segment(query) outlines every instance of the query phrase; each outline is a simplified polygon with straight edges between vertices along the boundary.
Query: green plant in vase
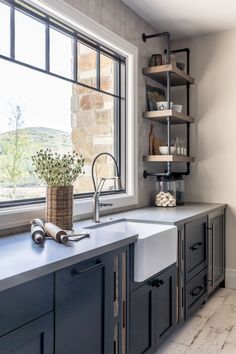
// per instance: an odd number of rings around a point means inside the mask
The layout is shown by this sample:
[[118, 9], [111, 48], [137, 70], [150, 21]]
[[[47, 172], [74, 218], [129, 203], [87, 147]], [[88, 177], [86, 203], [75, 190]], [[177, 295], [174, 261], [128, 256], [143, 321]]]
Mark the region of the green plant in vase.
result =
[[76, 153], [76, 152], [64, 154], [53, 153], [50, 149], [41, 149], [32, 156], [32, 161], [35, 172], [41, 180], [42, 180], [47, 184], [46, 203], [46, 218], [47, 222], [52, 222], [63, 229], [69, 230], [72, 229], [73, 223], [73, 184], [77, 178], [84, 174], [83, 168], [84, 166], [84, 160], [83, 156]]

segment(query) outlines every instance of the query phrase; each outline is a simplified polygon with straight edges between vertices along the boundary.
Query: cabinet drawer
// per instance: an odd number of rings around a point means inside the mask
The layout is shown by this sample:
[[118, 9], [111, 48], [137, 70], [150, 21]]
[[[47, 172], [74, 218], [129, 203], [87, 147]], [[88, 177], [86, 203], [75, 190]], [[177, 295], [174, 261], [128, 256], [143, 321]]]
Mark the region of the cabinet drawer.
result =
[[0, 336], [26, 323], [35, 319], [40, 316], [53, 310], [53, 273], [35, 280], [30, 281], [21, 285], [0, 292]]
[[186, 318], [188, 318], [191, 314], [197, 310], [197, 309], [202, 303], [206, 298], [207, 294], [207, 268], [201, 272], [197, 275], [190, 281], [186, 284]]
[[186, 281], [191, 279], [203, 269], [207, 266], [207, 218], [203, 217], [195, 221], [187, 223], [185, 226], [185, 257]]
[[0, 338], [0, 353], [3, 354], [52, 354], [54, 353], [53, 332], [53, 312], [50, 313], [39, 318], [5, 335]]

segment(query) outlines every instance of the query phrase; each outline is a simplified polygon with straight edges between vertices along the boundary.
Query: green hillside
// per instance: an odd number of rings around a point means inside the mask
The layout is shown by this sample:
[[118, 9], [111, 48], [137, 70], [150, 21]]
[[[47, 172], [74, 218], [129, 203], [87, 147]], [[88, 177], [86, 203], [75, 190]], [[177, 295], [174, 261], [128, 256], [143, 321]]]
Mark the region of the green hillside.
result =
[[15, 181], [16, 187], [33, 186], [38, 186], [42, 183], [33, 171], [31, 156], [35, 154], [37, 150], [49, 148], [54, 152], [61, 154], [71, 152], [72, 148], [71, 143], [71, 137], [70, 133], [56, 129], [40, 127], [29, 127], [21, 129], [17, 145], [17, 152], [16, 154], [15, 135], [13, 132], [0, 133], [0, 188], [9, 188], [13, 186]]
[[[59, 153], [63, 153], [71, 150], [71, 137], [70, 133], [56, 129], [51, 128], [39, 127], [29, 127], [21, 129], [22, 133], [23, 133], [27, 136], [31, 143], [31, 148], [29, 152], [34, 153], [37, 149], [41, 148], [45, 149], [46, 148], [51, 148]], [[7, 135], [7, 133], [2, 133], [0, 136], [0, 145], [1, 147], [1, 142]]]

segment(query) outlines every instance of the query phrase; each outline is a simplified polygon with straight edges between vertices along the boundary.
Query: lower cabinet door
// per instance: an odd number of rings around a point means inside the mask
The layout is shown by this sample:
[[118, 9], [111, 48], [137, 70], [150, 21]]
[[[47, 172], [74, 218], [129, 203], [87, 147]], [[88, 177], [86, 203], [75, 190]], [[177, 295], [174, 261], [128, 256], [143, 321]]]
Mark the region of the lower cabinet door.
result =
[[53, 354], [54, 352], [53, 323], [53, 312], [52, 312], [37, 319], [1, 337], [0, 338], [0, 353], [3, 354]]
[[173, 265], [165, 270], [131, 293], [130, 304], [130, 354], [149, 354], [154, 353], [166, 338], [170, 335], [176, 324], [176, 314], [177, 310], [176, 305], [176, 265]]
[[55, 354], [109, 354], [113, 353], [113, 341], [114, 331], [113, 320], [114, 316], [113, 311], [114, 289], [113, 264], [113, 254], [110, 253], [69, 267], [56, 272], [55, 285]]
[[174, 328], [176, 324], [176, 315], [177, 311], [176, 304], [176, 267], [172, 266], [165, 271], [160, 274], [155, 280], [157, 285], [155, 292], [155, 307], [156, 311], [155, 315], [156, 321], [156, 349], [160, 346], [165, 339], [170, 335]]
[[148, 285], [149, 284], [144, 284], [133, 292], [130, 299], [130, 349], [129, 354], [149, 354], [155, 352], [155, 335], [153, 306], [154, 302], [154, 288]]

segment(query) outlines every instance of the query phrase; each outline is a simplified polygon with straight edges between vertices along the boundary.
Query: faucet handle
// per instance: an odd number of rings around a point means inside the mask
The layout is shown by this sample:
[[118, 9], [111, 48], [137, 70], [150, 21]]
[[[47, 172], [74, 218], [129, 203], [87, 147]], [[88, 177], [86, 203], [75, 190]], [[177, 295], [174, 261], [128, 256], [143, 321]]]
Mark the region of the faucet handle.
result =
[[100, 208], [101, 207], [111, 206], [114, 204], [112, 203], [99, 203]]

